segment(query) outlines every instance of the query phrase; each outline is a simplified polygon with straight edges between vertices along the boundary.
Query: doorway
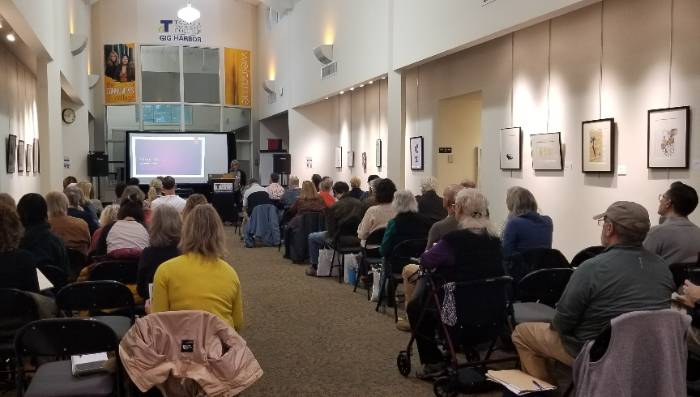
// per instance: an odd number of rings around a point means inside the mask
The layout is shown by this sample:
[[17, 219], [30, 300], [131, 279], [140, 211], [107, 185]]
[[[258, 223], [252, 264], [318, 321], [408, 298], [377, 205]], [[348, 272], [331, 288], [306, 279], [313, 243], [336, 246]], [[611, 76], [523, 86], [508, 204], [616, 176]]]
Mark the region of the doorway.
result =
[[438, 148], [437, 152], [436, 176], [440, 183], [440, 192], [449, 184], [459, 183], [464, 180], [468, 179], [478, 184], [481, 132], [482, 95], [480, 91], [440, 100], [438, 104], [436, 136], [435, 142]]

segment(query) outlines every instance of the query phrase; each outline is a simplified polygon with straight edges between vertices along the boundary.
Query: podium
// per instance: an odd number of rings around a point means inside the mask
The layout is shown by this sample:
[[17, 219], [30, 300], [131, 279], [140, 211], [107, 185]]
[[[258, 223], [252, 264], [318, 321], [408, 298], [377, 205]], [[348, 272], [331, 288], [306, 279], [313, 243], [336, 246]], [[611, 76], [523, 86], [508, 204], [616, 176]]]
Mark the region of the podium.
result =
[[238, 220], [239, 205], [240, 199], [240, 192], [234, 191], [235, 182], [234, 178], [229, 177], [223, 176], [210, 176], [209, 183], [211, 194], [211, 199], [212, 205], [218, 212], [223, 222], [230, 222], [235, 224]]

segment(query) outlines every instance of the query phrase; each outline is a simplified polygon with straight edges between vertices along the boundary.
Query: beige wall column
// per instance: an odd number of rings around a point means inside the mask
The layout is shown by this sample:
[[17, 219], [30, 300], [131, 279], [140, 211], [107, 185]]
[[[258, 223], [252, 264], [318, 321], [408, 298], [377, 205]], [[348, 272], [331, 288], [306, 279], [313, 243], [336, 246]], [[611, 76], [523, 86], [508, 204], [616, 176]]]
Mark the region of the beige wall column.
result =
[[41, 193], [44, 194], [52, 190], [61, 189], [63, 176], [63, 149], [61, 107], [61, 76], [59, 68], [55, 61], [38, 60], [37, 69], [37, 106], [40, 148], [40, 181]]

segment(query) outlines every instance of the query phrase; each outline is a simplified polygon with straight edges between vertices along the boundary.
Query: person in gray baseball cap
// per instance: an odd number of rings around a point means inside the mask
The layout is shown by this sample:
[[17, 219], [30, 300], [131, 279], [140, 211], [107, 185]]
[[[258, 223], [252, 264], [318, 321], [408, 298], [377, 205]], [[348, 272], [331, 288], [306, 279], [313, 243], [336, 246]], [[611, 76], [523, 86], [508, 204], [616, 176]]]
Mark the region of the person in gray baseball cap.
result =
[[618, 201], [609, 206], [606, 211], [593, 217], [601, 227], [601, 244], [606, 247], [603, 253], [582, 263], [574, 272], [556, 308], [556, 312], [551, 324], [547, 323], [522, 323], [515, 328], [512, 338], [520, 357], [523, 370], [533, 376], [551, 382], [556, 382], [548, 370], [548, 360], [553, 359], [570, 366], [586, 341], [595, 339], [615, 317], [628, 312], [642, 310], [657, 310], [669, 308], [671, 295], [675, 288], [673, 279], [668, 267], [661, 258], [643, 248], [642, 243], [650, 228], [649, 214], [643, 206], [630, 201]]

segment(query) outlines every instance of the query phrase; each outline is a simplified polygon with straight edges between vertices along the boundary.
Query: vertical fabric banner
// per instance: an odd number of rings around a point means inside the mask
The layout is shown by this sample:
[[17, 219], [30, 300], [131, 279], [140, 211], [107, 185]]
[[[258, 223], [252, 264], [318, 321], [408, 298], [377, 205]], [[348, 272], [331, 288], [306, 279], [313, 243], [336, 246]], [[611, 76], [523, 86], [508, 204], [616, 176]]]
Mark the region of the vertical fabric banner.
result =
[[252, 101], [251, 96], [251, 52], [247, 50], [224, 48], [225, 96], [225, 104], [237, 106], [251, 106]]
[[136, 76], [134, 62], [134, 43], [129, 44], [114, 44], [104, 45], [105, 70], [104, 74], [105, 104], [117, 104], [132, 103], [136, 102]]

